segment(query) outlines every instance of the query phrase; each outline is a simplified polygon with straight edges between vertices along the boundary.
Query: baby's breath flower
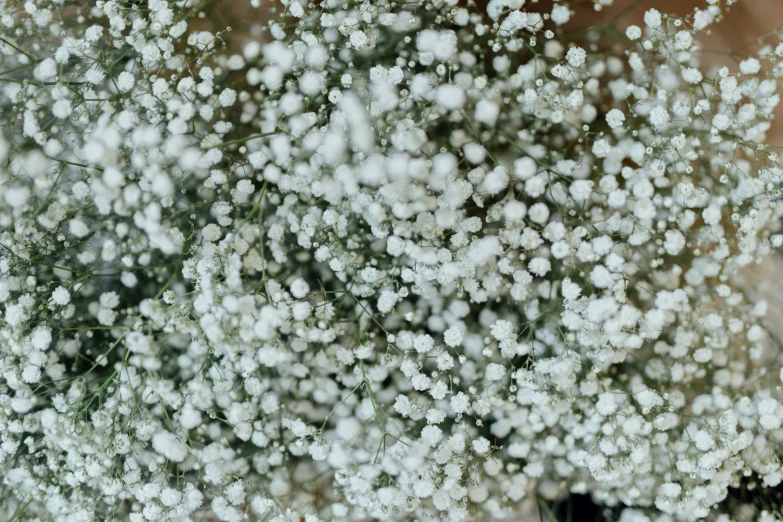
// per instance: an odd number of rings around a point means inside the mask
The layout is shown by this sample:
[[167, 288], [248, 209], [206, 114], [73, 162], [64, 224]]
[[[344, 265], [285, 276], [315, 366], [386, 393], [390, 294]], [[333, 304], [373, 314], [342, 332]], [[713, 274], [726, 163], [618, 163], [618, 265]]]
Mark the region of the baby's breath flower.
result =
[[211, 1], [100, 2], [81, 10], [42, 0], [0, 12], [4, 88], [0, 90], [0, 459], [3, 486], [0, 519], [105, 520], [518, 520], [528, 506], [587, 492], [623, 520], [771, 520], [775, 489], [783, 480], [779, 451], [783, 398], [765, 319], [769, 305], [755, 294], [745, 275], [780, 245], [779, 156], [762, 142], [778, 100], [776, 75], [783, 46], [772, 43], [715, 72], [700, 65], [701, 30], [732, 14], [713, 0], [684, 19], [649, 9], [640, 26], [570, 31], [577, 6], [561, 1], [545, 13], [537, 2], [395, 3], [285, 1], [274, 19], [239, 39], [205, 22], [220, 19]]

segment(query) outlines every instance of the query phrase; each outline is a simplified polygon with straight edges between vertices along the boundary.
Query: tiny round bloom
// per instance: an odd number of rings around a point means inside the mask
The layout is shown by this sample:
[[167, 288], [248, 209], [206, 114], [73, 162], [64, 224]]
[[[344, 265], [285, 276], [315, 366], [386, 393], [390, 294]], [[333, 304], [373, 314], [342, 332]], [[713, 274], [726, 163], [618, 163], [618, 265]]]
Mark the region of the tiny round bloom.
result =
[[439, 105], [447, 110], [454, 111], [460, 110], [464, 105], [466, 101], [466, 96], [463, 89], [453, 84], [446, 84], [438, 86], [436, 93], [436, 100]]
[[33, 332], [30, 337], [31, 344], [38, 350], [44, 350], [48, 348], [51, 343], [52, 339], [52, 334], [50, 328], [45, 326], [38, 326]]
[[555, 4], [552, 9], [550, 17], [553, 22], [558, 25], [563, 25], [567, 23], [571, 18], [572, 13], [568, 6], [561, 4]]
[[593, 188], [593, 182], [589, 180], [577, 180], [570, 185], [569, 192], [576, 202], [583, 202], [590, 198]]
[[655, 9], [650, 9], [645, 13], [644, 18], [645, 24], [649, 27], [653, 29], [659, 28], [662, 22], [662, 17], [660, 12]]
[[13, 208], [20, 208], [26, 204], [31, 194], [29, 189], [26, 187], [13, 187], [6, 189], [4, 196], [6, 202]]
[[507, 339], [513, 338], [515, 335], [513, 324], [509, 321], [505, 320], [498, 320], [493, 323], [491, 327], [491, 332], [494, 338], [500, 341]]
[[88, 28], [85, 32], [85, 40], [88, 42], [96, 42], [101, 36], [104, 28], [98, 25], [95, 25]]
[[444, 332], [444, 340], [445, 344], [451, 347], [455, 347], [460, 345], [463, 339], [463, 335], [461, 330], [457, 326], [453, 326]]
[[208, 225], [202, 229], [202, 236], [205, 241], [212, 242], [216, 241], [220, 238], [222, 234], [219, 226], [213, 223]]
[[759, 60], [753, 57], [741, 61], [739, 67], [742, 74], [746, 74], [751, 75], [755, 74], [759, 72], [761, 68], [761, 64]]
[[71, 299], [70, 294], [67, 289], [61, 286], [57, 287], [52, 294], [52, 299], [55, 304], [62, 306], [68, 305]]
[[473, 440], [472, 443], [473, 450], [477, 453], [481, 455], [487, 454], [490, 449], [490, 441], [482, 436], [481, 438]]
[[298, 278], [291, 283], [290, 288], [291, 294], [297, 299], [304, 299], [310, 293], [310, 288], [308, 284], [303, 278]]
[[235, 102], [237, 98], [237, 93], [232, 89], [224, 89], [221, 93], [219, 97], [219, 102], [222, 107], [228, 107], [232, 106]]
[[66, 99], [56, 101], [52, 107], [52, 114], [58, 118], [64, 119], [70, 116], [72, 111], [72, 105], [70, 101]]
[[662, 128], [669, 124], [668, 123], [670, 119], [670, 115], [667, 110], [663, 107], [658, 106], [653, 108], [649, 116], [650, 123], [657, 128]]
[[616, 108], [611, 110], [607, 113], [606, 118], [607, 123], [611, 128], [615, 129], [623, 126], [626, 118], [622, 111]]
[[636, 25], [630, 25], [626, 30], [626, 35], [629, 39], [634, 41], [638, 39], [642, 36], [642, 32], [641, 28]]
[[549, 218], [550, 213], [549, 209], [545, 203], [536, 203], [530, 207], [528, 211], [528, 215], [531, 221], [538, 224], [542, 224], [546, 223]]
[[568, 51], [566, 55], [566, 59], [571, 67], [581, 67], [585, 62], [586, 56], [586, 52], [583, 48], [579, 47], [571, 47]]
[[129, 452], [131, 448], [131, 443], [130, 439], [127, 434], [120, 433], [114, 436], [112, 443], [112, 447], [114, 451], [118, 454], [125, 454]]
[[353, 47], [358, 50], [364, 49], [367, 45], [369, 40], [365, 32], [359, 30], [352, 33], [350, 37], [350, 42]]
[[422, 334], [417, 336], [414, 341], [414, 347], [418, 353], [426, 353], [432, 349], [434, 345], [434, 339], [430, 335], [426, 334]]
[[476, 104], [475, 113], [475, 119], [490, 126], [494, 126], [495, 123], [500, 113], [500, 107], [494, 102], [486, 99], [482, 99]]
[[703, 78], [702, 73], [698, 69], [694, 68], [683, 68], [682, 72], [682, 76], [685, 81], [692, 84], [697, 84], [701, 82]]
[[187, 448], [173, 433], [163, 430], [155, 434], [152, 439], [152, 446], [155, 451], [170, 461], [178, 463], [184, 461], [188, 452]]

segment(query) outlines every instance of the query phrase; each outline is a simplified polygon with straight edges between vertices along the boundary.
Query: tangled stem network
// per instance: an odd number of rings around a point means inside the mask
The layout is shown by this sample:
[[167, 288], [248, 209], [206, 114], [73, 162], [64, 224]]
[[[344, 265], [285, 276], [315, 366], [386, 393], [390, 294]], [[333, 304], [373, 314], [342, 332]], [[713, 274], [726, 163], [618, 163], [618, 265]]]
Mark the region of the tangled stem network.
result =
[[551, 520], [556, 502], [585, 493], [623, 522], [779, 520], [783, 410], [777, 351], [764, 319], [767, 306], [740, 277], [783, 243], [778, 233], [781, 158], [764, 143], [783, 70], [783, 45], [772, 35], [730, 68], [700, 68], [699, 34], [730, 15], [731, 0], [708, 0], [684, 19], [648, 9], [642, 27], [619, 23], [576, 33], [567, 28], [573, 8], [565, 1], [546, 8], [523, 0], [493, 0], [482, 6], [451, 0], [285, 0], [262, 37], [232, 55], [222, 33], [197, 28], [216, 8], [209, 0], [148, 1], [4, 0], [0, 10], [0, 519], [40, 521], [180, 521], [521, 520], [532, 508]]

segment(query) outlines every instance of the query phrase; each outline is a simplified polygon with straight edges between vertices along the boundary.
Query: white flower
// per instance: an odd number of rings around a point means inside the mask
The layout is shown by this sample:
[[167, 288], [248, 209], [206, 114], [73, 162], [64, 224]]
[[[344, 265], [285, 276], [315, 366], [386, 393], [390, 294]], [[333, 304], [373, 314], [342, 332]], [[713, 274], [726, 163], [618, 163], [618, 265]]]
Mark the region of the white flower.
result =
[[588, 180], [578, 180], [573, 182], [569, 188], [569, 192], [576, 202], [581, 202], [585, 201], [591, 197], [593, 186], [593, 182]]
[[[447, 345], [451, 347], [455, 347], [460, 345], [463, 339], [463, 335], [460, 329], [455, 326], [453, 326], [444, 332], [444, 341]], [[783, 377], [780, 379], [783, 380]]]
[[88, 28], [85, 32], [85, 40], [88, 42], [96, 42], [101, 36], [103, 31], [103, 27], [95, 25]]
[[364, 32], [359, 30], [360, 31], [355, 31], [351, 34], [350, 38], [350, 42], [353, 47], [359, 50], [363, 49], [367, 46], [368, 42], [368, 37]]
[[301, 278], [298, 278], [292, 282], [290, 286], [290, 291], [294, 298], [299, 299], [304, 299], [309, 294], [310, 290], [309, 286], [305, 280]]
[[674, 498], [679, 496], [682, 489], [680, 485], [676, 483], [669, 482], [661, 485], [660, 488], [661, 494], [665, 496], [670, 498]]
[[167, 431], [163, 430], [156, 433], [152, 439], [152, 444], [153, 448], [156, 452], [172, 462], [180, 462], [184, 461], [188, 453], [187, 448], [175, 435]]
[[581, 67], [585, 63], [586, 55], [586, 51], [580, 47], [571, 47], [568, 51], [566, 55], [566, 59], [572, 67]]
[[377, 302], [377, 307], [379, 311], [383, 313], [387, 313], [391, 312], [396, 304], [398, 299], [398, 295], [394, 292], [389, 290], [382, 292]]
[[52, 114], [58, 118], [64, 119], [70, 116], [72, 111], [72, 105], [70, 101], [66, 99], [56, 101], [52, 107]]
[[222, 236], [221, 231], [219, 226], [213, 223], [208, 225], [202, 229], [202, 236], [205, 241], [209, 241], [211, 242], [216, 241]]
[[528, 215], [534, 223], [542, 224], [546, 223], [549, 217], [550, 213], [548, 208], [545, 203], [537, 203], [530, 207], [528, 211]]
[[565, 5], [561, 4], [555, 4], [552, 9], [550, 17], [552, 21], [558, 25], [563, 25], [567, 23], [571, 18], [571, 12], [569, 8]]
[[464, 105], [466, 101], [466, 97], [464, 91], [458, 86], [451, 84], [445, 84], [438, 87], [436, 93], [436, 100], [438, 104], [445, 109], [453, 111], [460, 110]]
[[52, 298], [54, 302], [58, 305], [63, 306], [67, 305], [71, 300], [70, 294], [66, 288], [59, 286], [54, 291], [52, 294]]
[[472, 443], [473, 450], [477, 453], [481, 455], [488, 453], [490, 448], [490, 443], [488, 439], [481, 437], [481, 438], [473, 440]]
[[509, 177], [504, 167], [499, 166], [488, 173], [484, 179], [483, 186], [484, 190], [490, 194], [497, 194], [504, 190], [508, 185]]
[[642, 36], [642, 29], [635, 25], [630, 25], [626, 30], [626, 35], [629, 39], [634, 41], [638, 39]]
[[649, 116], [650, 122], [654, 127], [658, 128], [662, 128], [666, 126], [670, 120], [670, 116], [668, 112], [665, 108], [659, 106], [652, 109]]
[[14, 208], [18, 208], [24, 206], [27, 202], [30, 196], [30, 190], [26, 187], [13, 187], [5, 190], [4, 198], [7, 204]]
[[429, 445], [433, 447], [437, 445], [443, 437], [442, 430], [436, 426], [428, 425], [422, 430], [421, 434], [421, 438], [426, 441]]
[[115, 436], [112, 443], [113, 450], [118, 454], [125, 454], [129, 452], [131, 448], [131, 442], [129, 436], [123, 433], [120, 433]]
[[321, 461], [326, 459], [329, 453], [330, 447], [327, 443], [323, 442], [318, 442], [310, 444], [308, 450], [313, 459], [317, 461]]
[[237, 93], [232, 89], [224, 89], [221, 93], [219, 97], [219, 102], [222, 107], [229, 107], [233, 105], [237, 98]]
[[608, 142], [604, 139], [598, 139], [593, 145], [592, 150], [596, 157], [602, 158], [607, 156], [611, 151], [611, 147]]
[[460, 392], [453, 396], [450, 401], [450, 407], [453, 412], [457, 414], [465, 413], [469, 407], [469, 397], [462, 392]]
[[745, 60], [741, 61], [739, 65], [740, 71], [744, 74], [752, 75], [758, 73], [761, 68], [761, 64], [758, 59], [752, 57]]
[[56, 76], [57, 70], [57, 63], [54, 59], [50, 58], [46, 58], [39, 63], [35, 68], [33, 73], [36, 80], [41, 81], [48, 81], [52, 80]]
[[491, 332], [493, 336], [496, 339], [500, 341], [511, 338], [515, 335], [513, 326], [511, 322], [504, 320], [497, 320], [491, 327]]
[[422, 353], [427, 353], [432, 349], [434, 345], [434, 341], [432, 337], [427, 334], [423, 334], [417, 336], [414, 341], [413, 345], [417, 352]]
[[495, 103], [489, 100], [483, 99], [476, 104], [475, 113], [475, 119], [490, 126], [494, 126], [500, 112], [500, 107]]
[[644, 19], [645, 24], [649, 27], [653, 29], [659, 28], [662, 22], [662, 17], [659, 11], [653, 8], [645, 12]]
[[51, 343], [52, 339], [52, 335], [51, 330], [47, 327], [37, 327], [32, 333], [30, 337], [31, 344], [38, 350], [44, 350], [48, 348]]
[[606, 116], [606, 120], [609, 126], [614, 129], [617, 128], [622, 127], [625, 120], [625, 116], [621, 110], [615, 108], [609, 111]]
[[702, 74], [698, 69], [694, 68], [682, 68], [682, 76], [685, 81], [692, 84], [697, 84], [701, 82], [703, 78]]
[[665, 234], [664, 248], [669, 255], [678, 255], [685, 246], [686, 242], [685, 238], [681, 232], [677, 230], [668, 230]]
[[69, 232], [78, 238], [84, 237], [89, 234], [89, 229], [87, 225], [81, 219], [75, 218], [69, 221]]

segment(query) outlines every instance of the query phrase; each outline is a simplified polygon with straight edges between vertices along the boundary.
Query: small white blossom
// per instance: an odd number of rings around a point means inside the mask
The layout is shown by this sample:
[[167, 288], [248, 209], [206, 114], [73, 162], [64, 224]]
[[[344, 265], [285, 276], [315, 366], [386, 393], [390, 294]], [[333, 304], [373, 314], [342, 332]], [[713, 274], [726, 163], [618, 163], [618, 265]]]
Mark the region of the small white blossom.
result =
[[54, 302], [58, 305], [63, 306], [67, 305], [70, 301], [71, 297], [70, 294], [66, 288], [59, 286], [52, 294], [52, 298]]
[[571, 47], [568, 51], [566, 55], [566, 59], [571, 67], [581, 67], [585, 63], [586, 55], [586, 51], [579, 47]]
[[608, 124], [611, 128], [618, 128], [622, 126], [626, 118], [624, 114], [618, 109], [612, 109], [606, 116], [606, 120]]
[[662, 17], [659, 11], [655, 9], [650, 9], [644, 13], [644, 21], [647, 26], [653, 29], [659, 28], [662, 22]]

